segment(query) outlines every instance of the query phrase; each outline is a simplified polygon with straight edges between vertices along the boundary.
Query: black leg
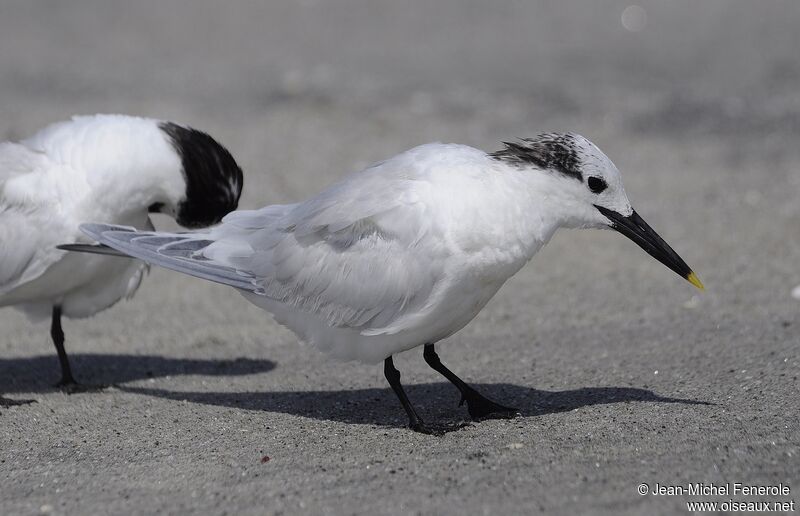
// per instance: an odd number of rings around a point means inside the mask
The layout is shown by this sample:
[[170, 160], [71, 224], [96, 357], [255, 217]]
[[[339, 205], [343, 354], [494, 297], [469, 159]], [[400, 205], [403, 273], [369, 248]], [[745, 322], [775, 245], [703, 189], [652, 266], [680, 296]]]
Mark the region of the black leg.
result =
[[62, 379], [55, 385], [69, 394], [101, 390], [106, 387], [102, 385], [86, 385], [78, 383], [74, 378], [64, 346], [64, 335], [61, 323], [61, 306], [54, 306], [52, 311], [51, 332], [51, 336], [57, 352], [61, 368]]
[[61, 306], [54, 306], [52, 311], [51, 332], [51, 336], [57, 352], [60, 364], [62, 376], [60, 381], [56, 385], [60, 387], [64, 387], [69, 388], [78, 384], [72, 374], [68, 358], [64, 346], [64, 335], [61, 323]]
[[486, 398], [464, 382], [456, 375], [441, 363], [440, 359], [434, 348], [434, 344], [425, 344], [423, 357], [429, 366], [444, 376], [457, 387], [461, 394], [461, 399], [459, 406], [466, 402], [468, 407], [468, 411], [471, 417], [477, 420], [491, 418], [513, 418], [519, 413], [518, 409], [503, 406], [492, 401]]
[[407, 413], [409, 420], [409, 427], [415, 431], [426, 434], [435, 434], [436, 432], [425, 425], [421, 418], [420, 418], [411, 404], [400, 382], [400, 372], [394, 366], [392, 356], [385, 359], [384, 371], [385, 377]]

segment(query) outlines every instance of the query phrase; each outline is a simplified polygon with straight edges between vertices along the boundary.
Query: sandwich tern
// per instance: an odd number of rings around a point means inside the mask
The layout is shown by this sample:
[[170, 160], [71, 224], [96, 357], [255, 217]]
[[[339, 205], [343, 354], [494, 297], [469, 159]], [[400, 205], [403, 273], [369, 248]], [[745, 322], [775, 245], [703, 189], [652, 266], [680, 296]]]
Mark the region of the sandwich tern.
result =
[[148, 267], [140, 261], [103, 256], [82, 257], [55, 248], [66, 240], [90, 243], [78, 228], [83, 221], [104, 220], [144, 229], [154, 229], [147, 214], [158, 212], [170, 215], [182, 226], [198, 228], [216, 224], [223, 216], [237, 207], [243, 183], [242, 171], [228, 151], [207, 134], [172, 122], [118, 115], [75, 116], [71, 120], [52, 124], [22, 142], [0, 142], [0, 307], [13, 306], [23, 311], [34, 321], [51, 317], [51, 335], [58, 354], [62, 375], [59, 385], [71, 392], [80, 389], [72, 373], [65, 349], [61, 317], [81, 318], [90, 316], [134, 295]]
[[405, 394], [392, 355], [423, 345], [425, 361], [457, 387], [473, 419], [513, 417], [518, 411], [486, 399], [441, 363], [434, 343], [453, 334], [470, 322], [503, 285], [561, 228], [613, 228], [631, 239], [649, 254], [702, 290], [698, 277], [665, 241], [634, 211], [623, 188], [620, 173], [608, 157], [584, 137], [571, 133], [543, 135], [506, 144], [504, 149], [490, 154], [464, 145], [434, 143], [419, 146], [349, 176], [306, 201], [228, 214], [220, 225], [203, 232], [187, 234], [144, 231], [108, 224], [84, 224], [82, 230], [102, 245], [159, 266], [235, 287], [251, 302], [274, 315], [275, 319], [312, 345], [338, 358], [373, 363], [384, 362], [384, 375], [408, 415], [410, 428], [425, 433], [437, 432], [420, 418]]

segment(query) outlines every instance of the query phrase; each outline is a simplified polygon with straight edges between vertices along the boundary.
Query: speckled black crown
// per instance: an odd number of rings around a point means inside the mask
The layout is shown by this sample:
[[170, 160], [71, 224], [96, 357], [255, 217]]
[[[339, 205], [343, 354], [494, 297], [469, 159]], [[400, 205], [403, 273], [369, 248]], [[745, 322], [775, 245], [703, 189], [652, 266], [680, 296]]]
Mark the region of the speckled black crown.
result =
[[492, 158], [514, 165], [522, 166], [533, 165], [542, 169], [553, 170], [582, 181], [581, 162], [578, 152], [578, 136], [572, 133], [547, 133], [531, 138], [520, 139], [519, 142], [503, 142], [506, 148], [490, 154]]
[[228, 150], [206, 133], [169, 122], [159, 124], [160, 129], [167, 134], [181, 158], [183, 171], [186, 182], [186, 199], [179, 205], [176, 220], [180, 225], [190, 228], [198, 228], [216, 224], [228, 213], [237, 208], [243, 184], [243, 172]]

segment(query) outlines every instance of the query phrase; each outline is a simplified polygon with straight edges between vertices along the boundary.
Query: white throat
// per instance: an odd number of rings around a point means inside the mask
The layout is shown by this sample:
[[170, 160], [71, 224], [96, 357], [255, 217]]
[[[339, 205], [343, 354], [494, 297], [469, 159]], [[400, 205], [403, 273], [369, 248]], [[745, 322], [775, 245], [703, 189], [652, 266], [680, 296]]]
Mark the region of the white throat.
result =
[[453, 186], [452, 196], [471, 200], [467, 203], [451, 203], [452, 217], [459, 222], [454, 228], [454, 244], [462, 251], [476, 255], [490, 267], [498, 267], [511, 275], [526, 263], [543, 246], [547, 243], [559, 227], [576, 227], [581, 224], [576, 218], [576, 203], [569, 189], [581, 187], [579, 182], [570, 178], [562, 178], [550, 173], [513, 167], [491, 160], [479, 176], [473, 177], [468, 191], [458, 191], [459, 185]]

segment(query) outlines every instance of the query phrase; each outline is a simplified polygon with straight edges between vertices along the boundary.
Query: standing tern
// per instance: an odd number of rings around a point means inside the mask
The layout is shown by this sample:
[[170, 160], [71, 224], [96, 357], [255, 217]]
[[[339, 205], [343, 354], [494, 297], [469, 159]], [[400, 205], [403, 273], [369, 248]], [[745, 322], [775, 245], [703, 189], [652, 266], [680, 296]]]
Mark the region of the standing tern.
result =
[[79, 116], [49, 126], [19, 143], [0, 142], [0, 307], [13, 306], [23, 311], [33, 320], [51, 317], [51, 335], [59, 357], [62, 375], [59, 385], [71, 392], [79, 389], [71, 370], [64, 344], [61, 316], [80, 318], [90, 316], [134, 295], [148, 267], [140, 261], [103, 256], [82, 257], [57, 249], [57, 245], [67, 240], [90, 242], [78, 229], [81, 222], [105, 220], [140, 228], [153, 229], [148, 213], [160, 212], [170, 215], [181, 225], [195, 229], [218, 223], [223, 216], [237, 207], [243, 183], [242, 171], [226, 149], [205, 133], [170, 122], [118, 115]]
[[486, 399], [441, 363], [434, 343], [455, 333], [469, 323], [504, 284], [547, 243], [558, 228], [613, 228], [634, 241], [649, 254], [702, 290], [698, 277], [632, 208], [615, 165], [592, 143], [578, 134], [547, 134], [506, 144], [504, 149], [490, 154], [464, 145], [435, 143], [419, 146], [348, 177], [304, 202], [229, 213], [220, 225], [202, 233], [184, 234], [139, 231], [114, 225], [86, 224], [80, 228], [100, 244], [156, 265], [235, 287], [250, 301], [268, 312], [302, 339], [338, 358], [373, 363], [383, 361], [385, 377], [408, 415], [410, 428], [425, 433], [436, 431], [424, 423], [405, 394], [391, 356], [424, 344], [424, 360], [456, 386], [473, 419], [514, 416], [518, 411]]

